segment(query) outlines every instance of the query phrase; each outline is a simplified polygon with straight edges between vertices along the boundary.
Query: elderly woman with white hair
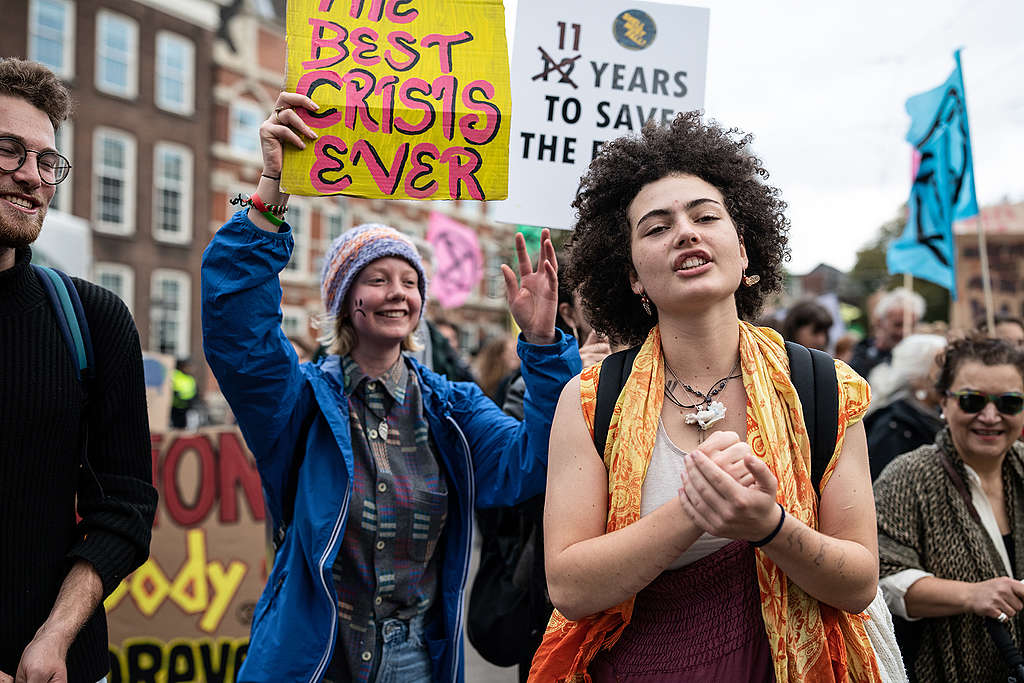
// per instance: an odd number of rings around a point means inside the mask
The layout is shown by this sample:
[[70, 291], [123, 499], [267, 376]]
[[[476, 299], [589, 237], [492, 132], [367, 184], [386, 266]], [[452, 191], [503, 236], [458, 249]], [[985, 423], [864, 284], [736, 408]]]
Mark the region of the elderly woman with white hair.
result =
[[875, 368], [872, 406], [879, 406], [865, 418], [872, 480], [876, 479], [887, 464], [897, 456], [931, 442], [943, 425], [940, 413], [941, 398], [933, 388], [938, 367], [936, 357], [945, 349], [947, 342], [943, 336], [926, 334], [908, 336], [893, 348], [891, 363]]
[[384, 225], [363, 225], [345, 232], [328, 248], [321, 277], [323, 303], [331, 319], [328, 355], [316, 363], [300, 363], [280, 328], [282, 290], [279, 277], [294, 249], [291, 229], [282, 219], [287, 198], [278, 188], [285, 142], [301, 147], [316, 136], [292, 108], [316, 109], [312, 100], [294, 93], [281, 93], [274, 113], [259, 127], [264, 165], [258, 189], [216, 234], [205, 252], [202, 265], [203, 329], [205, 353], [259, 466], [268, 511], [279, 526], [280, 546], [265, 589], [254, 610], [249, 651], [237, 680], [272, 683], [281, 681], [411, 683], [463, 680], [463, 596], [467, 579], [474, 507], [513, 505], [539, 494], [544, 487], [549, 429], [560, 389], [581, 367], [575, 342], [556, 329], [557, 279], [555, 252], [545, 230], [540, 261], [534, 271], [521, 236], [517, 238], [520, 277], [504, 265], [510, 310], [523, 333], [517, 346], [527, 387], [525, 421], [506, 416], [475, 384], [448, 381], [402, 353], [415, 347], [413, 335], [425, 308], [426, 280], [420, 256], [406, 235]]

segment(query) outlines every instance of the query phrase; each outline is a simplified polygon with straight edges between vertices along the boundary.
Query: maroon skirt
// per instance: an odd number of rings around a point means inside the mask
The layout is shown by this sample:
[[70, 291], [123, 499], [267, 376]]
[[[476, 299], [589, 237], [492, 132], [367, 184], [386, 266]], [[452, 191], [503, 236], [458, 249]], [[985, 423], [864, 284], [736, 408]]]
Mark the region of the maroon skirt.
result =
[[587, 669], [594, 682], [665, 683], [683, 681], [746, 682], [767, 683], [775, 680], [770, 647], [763, 622], [753, 549], [747, 542], [735, 541], [716, 552], [678, 570], [666, 571], [636, 596], [632, 620], [611, 650], [602, 650]]

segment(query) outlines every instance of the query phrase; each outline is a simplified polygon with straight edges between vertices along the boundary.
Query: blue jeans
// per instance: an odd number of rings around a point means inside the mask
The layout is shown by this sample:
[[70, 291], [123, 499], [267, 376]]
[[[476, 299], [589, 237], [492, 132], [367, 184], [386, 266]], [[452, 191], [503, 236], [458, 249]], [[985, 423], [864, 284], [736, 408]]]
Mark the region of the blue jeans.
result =
[[375, 683], [432, 683], [432, 662], [423, 637], [424, 627], [424, 617], [420, 615], [406, 622], [398, 619], [386, 619], [380, 624], [381, 655], [380, 664]]

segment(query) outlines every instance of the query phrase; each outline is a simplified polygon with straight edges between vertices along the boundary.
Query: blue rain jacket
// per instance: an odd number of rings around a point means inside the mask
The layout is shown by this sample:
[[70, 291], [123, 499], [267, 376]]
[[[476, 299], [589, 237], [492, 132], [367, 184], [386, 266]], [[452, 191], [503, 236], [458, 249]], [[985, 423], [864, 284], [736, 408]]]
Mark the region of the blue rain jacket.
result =
[[[305, 452], [299, 469], [293, 518], [254, 613], [249, 651], [239, 674], [238, 681], [277, 683], [289, 681], [320, 683], [338, 644], [336, 599], [331, 572], [345, 530], [353, 469], [347, 398], [328, 377], [338, 357], [301, 365], [281, 329], [281, 288], [278, 276], [288, 262], [294, 245], [290, 228], [275, 234], [256, 228], [241, 210], [217, 232], [204, 254], [202, 264], [202, 323], [205, 354], [259, 467], [267, 509], [275, 521], [282, 519], [282, 494], [297, 447]], [[557, 342], [539, 347], [519, 340], [518, 348], [527, 389], [524, 422], [505, 415], [474, 383], [452, 382], [413, 362], [422, 390], [424, 411], [449, 487], [449, 514], [437, 552], [441, 553], [436, 603], [428, 614], [427, 643], [434, 665], [434, 682], [464, 681], [463, 630], [463, 598], [469, 565], [474, 507], [513, 506], [544, 490], [547, 446], [552, 418], [562, 386], [582, 368], [575, 340], [556, 330]], [[304, 423], [311, 423], [304, 443], [299, 443]]]

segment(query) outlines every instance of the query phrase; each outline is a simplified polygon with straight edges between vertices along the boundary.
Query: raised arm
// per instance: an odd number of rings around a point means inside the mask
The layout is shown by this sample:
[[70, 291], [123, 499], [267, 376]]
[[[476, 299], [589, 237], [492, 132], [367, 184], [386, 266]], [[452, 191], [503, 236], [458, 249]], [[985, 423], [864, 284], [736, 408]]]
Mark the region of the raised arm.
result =
[[[236, 213], [216, 234], [204, 253], [202, 264], [202, 323], [205, 355], [259, 465], [272, 514], [278, 503], [277, 489], [286, 476], [294, 437], [302, 420], [292, 418], [306, 410], [312, 395], [302, 376], [294, 350], [281, 329], [281, 288], [278, 275], [288, 263], [294, 245], [288, 223], [278, 228], [256, 209]], [[257, 191], [264, 204], [284, 204], [288, 197], [278, 191], [284, 141], [300, 147], [305, 145], [290, 125], [306, 135], [314, 135], [290, 107], [297, 106], [316, 107], [308, 98], [292, 93], [281, 93], [277, 108], [260, 127], [260, 139], [264, 157], [264, 168]]]
[[568, 380], [581, 369], [579, 352], [575, 340], [556, 329], [554, 324], [557, 307], [557, 263], [549, 232], [546, 228], [542, 233], [541, 254], [535, 271], [521, 233], [515, 236], [519, 275], [506, 265], [502, 265], [509, 308], [522, 332], [517, 348], [521, 361], [522, 377], [526, 388], [522, 409], [525, 418], [520, 422], [504, 414], [474, 386], [457, 383], [454, 406], [456, 415], [470, 442], [477, 482], [477, 505], [481, 507], [505, 506], [517, 503], [543, 492], [547, 459], [547, 448], [557, 395]]

